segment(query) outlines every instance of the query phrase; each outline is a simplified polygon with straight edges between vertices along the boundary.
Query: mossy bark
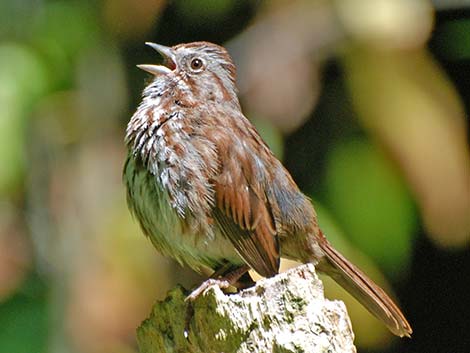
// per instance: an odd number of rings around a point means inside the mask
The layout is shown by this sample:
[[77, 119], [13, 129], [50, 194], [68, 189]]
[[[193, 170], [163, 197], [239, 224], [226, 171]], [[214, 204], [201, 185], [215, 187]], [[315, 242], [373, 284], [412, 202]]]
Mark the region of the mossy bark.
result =
[[138, 329], [138, 345], [142, 353], [222, 353], [301, 353], [352, 353], [357, 352], [352, 342], [354, 337], [344, 304], [338, 301], [331, 301], [324, 298], [322, 284], [318, 278], [312, 265], [303, 265], [272, 278], [259, 281], [255, 286], [235, 294], [225, 294], [217, 287], [211, 287], [193, 303], [191, 309], [185, 301], [185, 291], [180, 287], [171, 290], [165, 300], [156, 303], [149, 318], [145, 320]]

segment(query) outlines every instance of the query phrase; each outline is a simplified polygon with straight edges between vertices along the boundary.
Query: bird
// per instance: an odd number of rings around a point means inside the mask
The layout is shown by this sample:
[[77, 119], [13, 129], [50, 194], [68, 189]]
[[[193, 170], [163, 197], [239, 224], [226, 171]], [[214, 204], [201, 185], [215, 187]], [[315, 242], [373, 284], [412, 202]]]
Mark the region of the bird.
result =
[[367, 310], [384, 323], [394, 335], [411, 337], [412, 329], [399, 307], [383, 290], [332, 246], [320, 228], [312, 201], [302, 193], [290, 174], [265, 143], [253, 125], [243, 114], [237, 93], [235, 64], [226, 49], [216, 44], [202, 41], [180, 44], [170, 47], [150, 42], [145, 43], [157, 51], [164, 59], [163, 64], [143, 64], [137, 66], [152, 75], [142, 94], [142, 99], [126, 128], [125, 141], [127, 152], [123, 175], [129, 209], [139, 223], [143, 232], [159, 252], [199, 272], [207, 267], [215, 273], [188, 297], [194, 299], [213, 283], [223, 288], [236, 283], [250, 268], [266, 278], [278, 274], [281, 257], [304, 263], [312, 263], [317, 270], [328, 275], [360, 302]]

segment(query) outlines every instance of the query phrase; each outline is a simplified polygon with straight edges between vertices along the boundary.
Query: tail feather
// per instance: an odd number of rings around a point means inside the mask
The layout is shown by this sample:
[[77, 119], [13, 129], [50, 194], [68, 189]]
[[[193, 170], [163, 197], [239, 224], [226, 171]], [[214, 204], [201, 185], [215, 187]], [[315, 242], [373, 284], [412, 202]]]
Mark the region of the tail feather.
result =
[[406, 336], [411, 338], [412, 330], [410, 325], [399, 308], [387, 294], [361, 271], [330, 245], [324, 238], [319, 244], [325, 255], [327, 262], [322, 261], [318, 265], [318, 269], [328, 275], [360, 302], [364, 307], [387, 326], [391, 332], [400, 337]]

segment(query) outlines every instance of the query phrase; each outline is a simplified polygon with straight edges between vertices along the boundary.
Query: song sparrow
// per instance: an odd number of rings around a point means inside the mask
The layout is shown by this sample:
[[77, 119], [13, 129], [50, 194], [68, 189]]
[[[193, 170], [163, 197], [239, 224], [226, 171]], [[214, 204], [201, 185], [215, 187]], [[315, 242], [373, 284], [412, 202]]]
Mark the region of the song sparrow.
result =
[[254, 128], [241, 111], [235, 81], [235, 67], [227, 51], [218, 45], [205, 42], [197, 42], [169, 47], [147, 42], [165, 58], [165, 65], [139, 65], [140, 68], [154, 75], [154, 80], [143, 90], [143, 100], [128, 124], [125, 140], [129, 151], [123, 174], [129, 207], [140, 223], [142, 229], [159, 251], [196, 270], [204, 266], [216, 270], [230, 264], [232, 271], [221, 278], [218, 284], [225, 285], [236, 281], [250, 267], [263, 276], [269, 277], [277, 274], [281, 257], [314, 264], [318, 270], [330, 276], [350, 293], [395, 334], [399, 336], [411, 336], [412, 330], [403, 314], [385, 292], [331, 246], [318, 226], [316, 214], [310, 200], [300, 191], [288, 172], [276, 158]]

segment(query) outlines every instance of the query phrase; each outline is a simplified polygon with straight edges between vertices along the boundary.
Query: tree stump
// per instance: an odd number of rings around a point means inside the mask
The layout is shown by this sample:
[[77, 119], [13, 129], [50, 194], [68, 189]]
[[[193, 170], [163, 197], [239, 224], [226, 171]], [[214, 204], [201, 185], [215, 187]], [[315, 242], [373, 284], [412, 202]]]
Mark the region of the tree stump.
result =
[[194, 312], [187, 321], [187, 314], [192, 311], [185, 300], [186, 294], [182, 287], [178, 287], [170, 291], [166, 299], [155, 304], [150, 315], [137, 330], [138, 345], [142, 353], [268, 353], [355, 353], [354, 336], [344, 303], [324, 299], [323, 286], [316, 273], [313, 265], [306, 264], [271, 278], [261, 280], [253, 287], [234, 294], [225, 294], [217, 287], [211, 287], [192, 303]]

